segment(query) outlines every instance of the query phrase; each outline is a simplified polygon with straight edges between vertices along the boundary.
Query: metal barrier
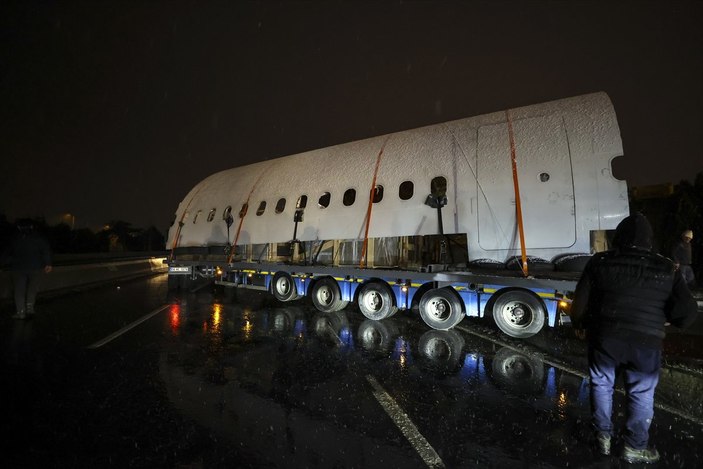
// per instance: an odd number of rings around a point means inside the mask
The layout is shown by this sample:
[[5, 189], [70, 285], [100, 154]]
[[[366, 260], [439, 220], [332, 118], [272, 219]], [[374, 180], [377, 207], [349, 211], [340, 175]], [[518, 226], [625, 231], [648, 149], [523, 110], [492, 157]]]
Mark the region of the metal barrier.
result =
[[[77, 256], [66, 256], [61, 260], [55, 259], [56, 263], [51, 273], [43, 274], [39, 290], [40, 293], [55, 292], [105, 283], [112, 281], [133, 278], [167, 272], [167, 267], [164, 263], [165, 258], [161, 252], [161, 257], [145, 257], [144, 254], [136, 255], [132, 253], [131, 257], [125, 255], [121, 258], [95, 255]], [[3, 269], [0, 273], [0, 300], [6, 300], [11, 299], [13, 295], [12, 273]]]

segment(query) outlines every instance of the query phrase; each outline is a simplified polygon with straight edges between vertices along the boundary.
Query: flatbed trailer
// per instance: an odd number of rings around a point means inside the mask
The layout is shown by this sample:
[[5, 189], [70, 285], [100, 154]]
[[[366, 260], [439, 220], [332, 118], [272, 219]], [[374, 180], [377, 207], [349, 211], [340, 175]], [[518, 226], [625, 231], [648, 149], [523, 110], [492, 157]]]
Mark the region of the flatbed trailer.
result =
[[519, 272], [488, 272], [448, 271], [428, 272], [388, 269], [377, 269], [240, 262], [230, 263], [212, 263], [205, 267], [198, 261], [182, 261], [170, 267], [169, 274], [186, 285], [200, 278], [210, 278], [223, 287], [266, 291], [283, 303], [308, 297], [319, 311], [327, 313], [336, 312], [354, 302], [367, 319], [384, 320], [403, 310], [416, 310], [427, 325], [434, 329], [445, 330], [453, 328], [465, 317], [490, 318], [504, 332], [512, 337], [523, 338], [537, 334], [545, 324], [552, 327], [560, 323], [568, 308], [569, 298], [575, 289], [578, 274], [568, 273], [525, 277]]
[[181, 287], [200, 277], [209, 278], [226, 287], [265, 290], [284, 303], [306, 297], [321, 312], [335, 312], [353, 302], [368, 319], [383, 320], [402, 310], [417, 310], [426, 324], [435, 329], [451, 329], [465, 316], [490, 317], [506, 335], [522, 338], [536, 334], [545, 325], [560, 325], [561, 311], [567, 309], [580, 272], [592, 253], [607, 249], [607, 233], [629, 214], [627, 184], [612, 175], [612, 160], [624, 154], [614, 108], [607, 94], [600, 92], [441, 123], [250, 164], [218, 172], [197, 183], [178, 205], [168, 236], [170, 283]]

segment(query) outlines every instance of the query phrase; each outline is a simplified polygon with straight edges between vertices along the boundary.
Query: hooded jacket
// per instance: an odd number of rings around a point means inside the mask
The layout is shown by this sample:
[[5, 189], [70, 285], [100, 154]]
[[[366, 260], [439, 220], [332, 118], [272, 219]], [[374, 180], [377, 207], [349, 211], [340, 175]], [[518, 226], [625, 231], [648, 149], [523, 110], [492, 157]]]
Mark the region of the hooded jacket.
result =
[[47, 266], [51, 265], [51, 253], [49, 245], [45, 238], [38, 233], [31, 227], [21, 227], [17, 235], [12, 241], [8, 250], [4, 256], [9, 263], [12, 271], [27, 273], [39, 270]]
[[636, 213], [626, 218], [618, 225], [613, 242], [615, 249], [594, 255], [586, 266], [577, 286], [571, 312], [574, 328], [587, 329], [590, 338], [608, 337], [617, 338], [648, 347], [659, 348], [665, 335], [665, 321], [685, 329], [696, 319], [697, 305], [683, 279], [671, 260], [651, 252], [653, 234], [651, 226], [642, 214]]

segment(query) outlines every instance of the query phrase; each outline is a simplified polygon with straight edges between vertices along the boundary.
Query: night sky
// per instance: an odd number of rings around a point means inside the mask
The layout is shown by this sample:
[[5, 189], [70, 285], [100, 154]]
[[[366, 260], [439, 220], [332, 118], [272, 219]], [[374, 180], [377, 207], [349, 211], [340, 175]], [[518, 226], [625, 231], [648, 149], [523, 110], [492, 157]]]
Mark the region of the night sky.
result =
[[152, 225], [165, 232], [181, 199], [198, 181], [215, 172], [235, 166], [411, 128], [596, 91], [606, 91], [616, 105], [626, 156], [614, 170], [632, 186], [691, 180], [703, 167], [701, 141], [703, 122], [703, 2], [442, 2], [91, 2], [4, 2], [0, 8], [0, 212], [8, 216], [45, 216], [48, 220], [67, 211], [76, 216], [76, 227], [95, 227], [112, 220], [125, 220], [140, 228]]

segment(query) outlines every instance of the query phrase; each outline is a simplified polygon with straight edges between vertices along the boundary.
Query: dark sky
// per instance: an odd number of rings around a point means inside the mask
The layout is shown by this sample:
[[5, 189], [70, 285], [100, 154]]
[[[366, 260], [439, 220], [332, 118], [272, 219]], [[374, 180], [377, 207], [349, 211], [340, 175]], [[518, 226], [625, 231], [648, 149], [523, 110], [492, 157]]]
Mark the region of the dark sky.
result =
[[616, 170], [632, 186], [690, 179], [703, 168], [700, 140], [703, 128], [703, 2], [440, 2], [86, 2], [5, 2], [0, 7], [0, 212], [10, 217], [73, 213], [78, 227], [95, 226], [119, 218], [142, 228], [152, 224], [165, 232], [178, 204], [192, 186], [211, 173], [231, 167], [392, 132], [595, 91], [606, 91], [615, 103], [626, 155]]

